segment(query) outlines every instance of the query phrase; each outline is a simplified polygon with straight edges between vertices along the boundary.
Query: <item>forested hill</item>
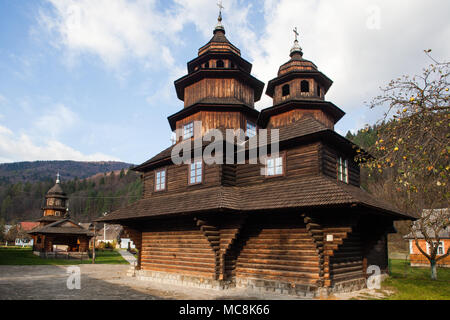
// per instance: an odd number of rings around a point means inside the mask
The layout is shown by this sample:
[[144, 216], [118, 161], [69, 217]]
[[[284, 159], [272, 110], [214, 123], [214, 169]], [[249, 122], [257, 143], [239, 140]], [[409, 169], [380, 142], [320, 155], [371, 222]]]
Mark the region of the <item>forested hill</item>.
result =
[[[0, 165], [0, 220], [10, 224], [22, 221], [29, 221], [39, 218], [42, 214], [41, 207], [43, 206], [46, 193], [55, 183], [57, 170], [61, 173], [61, 186], [69, 197], [69, 207], [72, 218], [81, 222], [90, 221], [105, 212], [110, 212], [127, 205], [141, 198], [142, 187], [140, 177], [136, 172], [127, 169], [130, 165], [125, 163], [109, 162], [99, 162], [45, 161], [43, 162]], [[31, 167], [33, 163], [36, 167], [36, 171]], [[75, 170], [69, 172], [69, 168]]]
[[57, 172], [60, 173], [62, 180], [69, 180], [77, 178], [82, 179], [92, 176], [99, 173], [109, 172], [124, 169], [128, 169], [132, 164], [121, 162], [90, 162], [68, 161], [37, 161], [33, 162], [21, 162], [0, 164], [0, 182], [8, 183], [27, 182], [34, 183], [32, 182], [44, 181], [50, 178], [55, 180]]

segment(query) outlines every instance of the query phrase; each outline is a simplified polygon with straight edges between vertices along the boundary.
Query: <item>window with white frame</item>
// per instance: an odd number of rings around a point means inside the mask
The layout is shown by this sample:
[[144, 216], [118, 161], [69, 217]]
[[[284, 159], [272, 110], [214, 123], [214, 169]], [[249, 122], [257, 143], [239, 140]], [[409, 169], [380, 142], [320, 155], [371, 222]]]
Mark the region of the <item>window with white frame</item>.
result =
[[283, 163], [283, 158], [282, 156], [274, 158], [270, 158], [266, 160], [266, 175], [269, 176], [275, 176], [282, 175], [284, 174]]
[[256, 134], [256, 125], [254, 123], [247, 121], [246, 130], [246, 136], [248, 136], [250, 138], [254, 137]]
[[202, 161], [198, 161], [191, 164], [190, 165], [190, 169], [189, 184], [198, 184], [202, 182]]
[[185, 140], [190, 138], [193, 137], [194, 130], [194, 126], [193, 122], [191, 122], [189, 123], [184, 125], [183, 135], [183, 139]]
[[348, 183], [349, 182], [348, 171], [348, 160], [341, 157], [339, 157], [338, 162], [338, 170], [337, 175], [338, 173], [338, 180], [343, 182]]
[[155, 189], [156, 191], [160, 191], [165, 190], [166, 186], [166, 170], [164, 169], [162, 170], [156, 171], [155, 176]]
[[[440, 240], [439, 245], [437, 249], [437, 255], [443, 255], [445, 252], [444, 243], [445, 242], [441, 241]], [[430, 248], [428, 241], [427, 244], [427, 253], [430, 254], [431, 254], [431, 246]], [[433, 245], [436, 245], [436, 242], [433, 242]]]

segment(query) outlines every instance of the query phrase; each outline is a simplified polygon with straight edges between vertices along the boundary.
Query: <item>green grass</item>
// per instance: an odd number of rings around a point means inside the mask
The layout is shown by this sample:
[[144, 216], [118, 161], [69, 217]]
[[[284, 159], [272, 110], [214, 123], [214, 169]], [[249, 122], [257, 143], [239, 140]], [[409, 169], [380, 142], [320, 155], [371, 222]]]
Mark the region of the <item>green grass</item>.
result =
[[422, 267], [410, 267], [409, 262], [404, 260], [390, 260], [391, 276], [382, 283], [382, 288], [396, 292], [385, 299], [394, 300], [450, 300], [450, 268], [438, 268], [438, 280], [434, 281], [430, 279], [430, 268]]
[[[31, 248], [7, 247], [0, 247], [0, 265], [67, 265], [88, 264], [92, 263], [92, 259], [86, 259], [82, 260], [76, 259], [47, 259], [38, 257], [33, 254]], [[96, 264], [129, 264], [117, 251], [102, 251], [96, 250]]]

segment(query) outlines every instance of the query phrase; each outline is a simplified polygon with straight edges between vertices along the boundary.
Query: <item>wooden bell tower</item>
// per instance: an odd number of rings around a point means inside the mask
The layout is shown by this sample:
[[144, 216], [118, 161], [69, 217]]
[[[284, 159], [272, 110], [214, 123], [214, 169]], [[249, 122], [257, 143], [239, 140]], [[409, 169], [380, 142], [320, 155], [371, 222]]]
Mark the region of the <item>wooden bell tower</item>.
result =
[[259, 113], [254, 107], [254, 103], [260, 99], [265, 84], [251, 75], [252, 65], [242, 57], [239, 49], [229, 42], [225, 35], [225, 29], [222, 24], [222, 16], [220, 12], [217, 25], [214, 30], [212, 39], [205, 45], [198, 50], [198, 57], [187, 63], [188, 74], [174, 82], [178, 98], [184, 102], [184, 109], [168, 118], [172, 130], [177, 130], [177, 142], [185, 138], [184, 127], [195, 121], [202, 121], [202, 135], [210, 129], [236, 129], [240, 128], [245, 131], [248, 123], [256, 126]]
[[295, 37], [294, 45], [290, 52], [291, 59], [280, 67], [278, 73], [277, 77], [269, 82], [267, 87], [266, 94], [273, 98], [273, 107], [264, 110], [261, 116], [261, 125], [270, 128], [282, 127], [304, 118], [306, 115], [311, 116], [329, 128], [334, 129], [335, 123], [341, 119], [345, 113], [332, 103], [325, 101], [325, 95], [333, 83], [327, 76], [320, 72], [314, 63], [303, 58], [303, 52], [297, 39], [298, 35], [297, 28], [294, 29]]

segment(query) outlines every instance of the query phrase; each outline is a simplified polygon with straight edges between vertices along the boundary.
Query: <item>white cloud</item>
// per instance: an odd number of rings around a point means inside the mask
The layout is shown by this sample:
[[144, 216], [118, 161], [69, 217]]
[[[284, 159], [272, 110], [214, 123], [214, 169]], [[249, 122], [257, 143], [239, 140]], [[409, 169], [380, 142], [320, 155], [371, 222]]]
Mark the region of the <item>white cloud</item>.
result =
[[41, 116], [35, 121], [35, 128], [41, 133], [48, 134], [53, 138], [57, 138], [63, 131], [68, 129], [74, 126], [78, 120], [78, 115], [65, 106], [61, 104], [59, 104], [48, 110]]
[[41, 144], [35, 143], [32, 137], [26, 134], [16, 134], [8, 128], [0, 125], [0, 162], [28, 161], [45, 160], [64, 160], [87, 161], [120, 160], [115, 157], [101, 153], [85, 154], [70, 147], [56, 140], [49, 140]]
[[168, 33], [164, 14], [159, 14], [155, 8], [156, 0], [145, 1], [141, 0], [134, 1], [118, 0], [82, 0], [78, 1], [72, 0], [47, 0], [53, 7], [52, 11], [41, 11], [40, 18], [40, 23], [56, 36], [54, 44], [67, 50], [70, 57], [75, 58], [81, 54], [93, 54], [99, 56], [107, 66], [116, 68], [122, 60], [130, 56], [134, 58], [143, 59], [148, 61], [157, 60], [161, 49], [164, 45], [159, 37], [160, 34]]
[[[398, 0], [394, 1], [373, 0], [369, 2], [348, 0], [337, 1], [293, 0], [266, 0], [264, 10], [266, 23], [263, 35], [258, 41], [256, 54], [252, 54], [255, 74], [266, 82], [275, 77], [279, 66], [289, 59], [289, 50], [293, 42], [292, 28], [297, 25], [301, 33], [300, 42], [304, 52], [304, 58], [315, 62], [319, 69], [335, 81], [327, 97], [348, 112], [358, 108], [366, 108], [362, 102], [378, 94], [380, 86], [403, 74], [419, 73], [422, 67], [430, 63], [423, 53], [423, 49], [432, 48], [438, 58], [448, 59], [450, 52], [450, 25], [446, 23], [450, 9], [450, 2], [441, 0], [419, 1]], [[380, 29], [369, 29], [367, 25], [372, 13], [369, 9], [374, 6], [380, 9]], [[266, 98], [258, 105], [266, 107], [272, 102]]]
[[[155, 0], [46, 0], [51, 6], [50, 10], [40, 9], [39, 22], [46, 30], [50, 32], [53, 45], [66, 51], [69, 61], [73, 63], [80, 55], [89, 54], [99, 57], [109, 68], [118, 69], [126, 59], [138, 59], [147, 67], [173, 66], [175, 61], [171, 52], [171, 47], [178, 48], [186, 39], [178, 35], [186, 24], [193, 23], [196, 27], [205, 37], [212, 36], [212, 30], [217, 21], [218, 10], [214, 2], [210, 0], [174, 0], [174, 4], [168, 5], [163, 9], [158, 8], [159, 2]], [[245, 39], [245, 34], [250, 36], [247, 17], [250, 5], [244, 6], [236, 0], [231, 0], [227, 4], [227, 22], [231, 30], [246, 30], [241, 35], [241, 39]], [[37, 36], [37, 32], [32, 33]]]

